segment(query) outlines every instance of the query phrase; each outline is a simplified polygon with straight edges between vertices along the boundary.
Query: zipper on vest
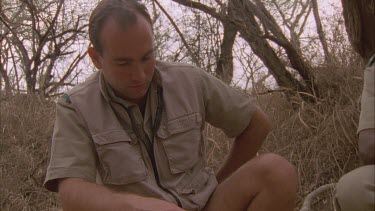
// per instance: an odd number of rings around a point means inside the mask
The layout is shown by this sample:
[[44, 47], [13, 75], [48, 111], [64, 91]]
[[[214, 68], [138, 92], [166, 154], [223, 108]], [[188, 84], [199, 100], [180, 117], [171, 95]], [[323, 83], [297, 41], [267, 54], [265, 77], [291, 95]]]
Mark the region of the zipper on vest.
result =
[[[145, 139], [141, 138], [144, 137], [140, 133], [139, 129], [140, 129], [134, 122], [134, 117], [132, 112], [126, 108], [125, 108], [130, 117], [132, 126], [137, 136], [145, 146], [146, 148], [147, 153], [151, 161], [156, 182], [159, 187], [160, 188], [164, 191], [172, 196], [175, 200], [180, 208], [182, 208], [182, 204], [179, 198], [170, 190], [166, 188], [161, 184], [155, 158], [153, 145], [147, 135], [145, 135]], [[162, 91], [161, 87], [158, 87], [158, 102], [156, 116], [154, 124], [152, 126], [152, 138], [154, 138], [155, 134], [158, 129], [160, 125], [162, 110], [163, 110]]]

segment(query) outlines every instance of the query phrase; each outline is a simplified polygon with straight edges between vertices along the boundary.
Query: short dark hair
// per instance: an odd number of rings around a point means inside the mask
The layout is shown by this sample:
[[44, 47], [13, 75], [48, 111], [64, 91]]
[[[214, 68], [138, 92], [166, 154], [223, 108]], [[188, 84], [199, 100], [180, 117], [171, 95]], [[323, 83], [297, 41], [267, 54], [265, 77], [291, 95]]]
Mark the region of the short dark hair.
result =
[[104, 24], [109, 18], [114, 18], [120, 25], [126, 29], [130, 25], [136, 23], [137, 19], [137, 14], [143, 16], [152, 26], [152, 21], [150, 16], [145, 5], [141, 3], [137, 0], [101, 0], [91, 14], [89, 21], [89, 38], [95, 50], [101, 54], [102, 54], [103, 49], [100, 42], [100, 34]]

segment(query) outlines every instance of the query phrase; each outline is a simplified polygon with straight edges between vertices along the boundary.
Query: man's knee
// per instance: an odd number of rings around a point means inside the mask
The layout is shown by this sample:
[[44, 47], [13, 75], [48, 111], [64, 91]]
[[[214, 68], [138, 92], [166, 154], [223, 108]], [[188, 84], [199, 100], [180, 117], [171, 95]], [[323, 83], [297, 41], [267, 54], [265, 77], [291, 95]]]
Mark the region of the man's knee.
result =
[[375, 165], [370, 165], [361, 167], [350, 172], [342, 177], [337, 184], [336, 189], [336, 199], [342, 211], [370, 211], [374, 211], [375, 195], [375, 174], [374, 176], [375, 169]]
[[254, 162], [255, 169], [249, 169], [249, 171], [257, 171], [259, 176], [264, 180], [269, 183], [293, 183], [295, 186], [297, 182], [297, 174], [294, 166], [290, 163], [284, 158], [276, 154], [269, 153], [267, 154], [260, 155], [248, 162], [247, 165]]

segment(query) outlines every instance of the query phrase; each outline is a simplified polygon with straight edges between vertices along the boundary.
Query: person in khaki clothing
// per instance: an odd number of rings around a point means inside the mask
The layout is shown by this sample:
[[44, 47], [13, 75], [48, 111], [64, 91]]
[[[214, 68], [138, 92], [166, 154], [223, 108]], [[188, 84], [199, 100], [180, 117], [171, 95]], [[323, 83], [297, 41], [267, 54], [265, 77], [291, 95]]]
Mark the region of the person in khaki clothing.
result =
[[349, 0], [341, 0], [345, 22], [349, 40], [355, 51], [360, 55], [364, 62], [368, 62], [364, 74], [364, 82], [361, 100], [361, 108], [359, 122], [357, 131], [358, 135], [359, 156], [362, 162], [362, 166], [348, 173], [341, 177], [336, 186], [336, 191], [334, 199], [334, 204], [337, 211], [375, 211], [375, 38], [375, 25], [368, 22], [375, 19], [375, 5], [372, 0], [353, 1]]
[[[62, 96], [57, 102], [56, 119], [51, 148], [51, 155], [44, 186], [49, 190], [57, 191], [64, 210], [177, 210], [274, 210], [285, 211], [294, 209], [297, 189], [297, 177], [294, 167], [283, 158], [274, 154], [255, 155], [270, 130], [270, 123], [265, 114], [257, 107], [252, 99], [203, 71], [190, 65], [184, 64], [156, 61], [151, 19], [145, 7], [136, 0], [102, 0], [92, 12], [89, 22], [89, 36], [93, 47], [89, 47], [88, 52], [94, 64], [100, 70]], [[202, 133], [205, 121], [220, 128], [230, 137], [236, 137], [232, 149], [226, 161], [216, 175], [205, 164], [203, 156], [205, 146]]]
[[336, 185], [335, 204], [336, 211], [375, 211], [375, 110], [375, 53], [370, 60], [365, 70], [364, 77], [364, 85], [361, 100], [361, 110], [358, 128], [359, 140], [359, 155], [364, 165], [350, 172], [342, 177]]

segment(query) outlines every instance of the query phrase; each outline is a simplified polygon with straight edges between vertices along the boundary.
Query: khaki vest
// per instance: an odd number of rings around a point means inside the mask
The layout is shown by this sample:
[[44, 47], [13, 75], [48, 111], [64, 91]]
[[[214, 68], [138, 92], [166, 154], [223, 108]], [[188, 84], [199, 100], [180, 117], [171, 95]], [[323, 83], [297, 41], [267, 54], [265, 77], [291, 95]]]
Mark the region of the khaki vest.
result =
[[[203, 208], [217, 185], [216, 178], [212, 170], [205, 168], [205, 162], [203, 157], [204, 145], [202, 131], [204, 127], [205, 115], [204, 97], [200, 89], [198, 82], [199, 75], [195, 74], [191, 66], [179, 64], [177, 68], [172, 64], [159, 62], [157, 66], [161, 78], [160, 85], [163, 91], [159, 93], [162, 98], [163, 106], [160, 115], [160, 125], [154, 135], [154, 140], [151, 140], [152, 150], [148, 151], [144, 141], [140, 140], [132, 128], [122, 125], [119, 120], [119, 114], [115, 114], [120, 111], [120, 116], [129, 117], [126, 110], [106, 99], [100, 89], [99, 73], [95, 74], [88, 79], [83, 87], [77, 89], [69, 95], [72, 103], [85, 122], [95, 144], [98, 159], [97, 166], [101, 182], [111, 189], [166, 200], [174, 203], [187, 210], [199, 210]], [[185, 80], [173, 80], [181, 77]]]

